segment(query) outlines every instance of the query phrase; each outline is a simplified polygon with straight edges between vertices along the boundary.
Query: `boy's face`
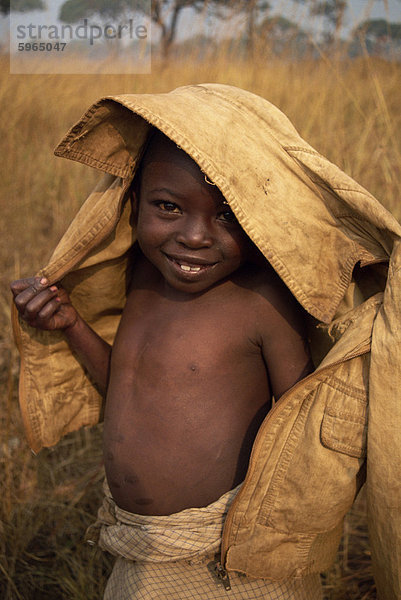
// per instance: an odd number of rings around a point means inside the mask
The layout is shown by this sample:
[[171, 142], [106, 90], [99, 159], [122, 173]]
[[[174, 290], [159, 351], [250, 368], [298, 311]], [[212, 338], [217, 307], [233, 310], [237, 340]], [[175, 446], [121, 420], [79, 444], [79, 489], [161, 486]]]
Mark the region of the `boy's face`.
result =
[[143, 253], [162, 275], [169, 286], [181, 292], [192, 293], [202, 292], [227, 277], [235, 271], [246, 261], [252, 244], [238, 223], [221, 193], [216, 186], [206, 182], [205, 177], [196, 163], [173, 143], [163, 136], [157, 133], [153, 138], [143, 160], [137, 219], [137, 239]]

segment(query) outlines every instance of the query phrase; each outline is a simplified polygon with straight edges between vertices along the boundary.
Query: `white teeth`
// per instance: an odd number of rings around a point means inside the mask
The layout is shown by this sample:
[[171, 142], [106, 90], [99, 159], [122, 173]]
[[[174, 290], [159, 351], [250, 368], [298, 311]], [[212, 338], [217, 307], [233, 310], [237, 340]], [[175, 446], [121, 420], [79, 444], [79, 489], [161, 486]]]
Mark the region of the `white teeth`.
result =
[[188, 272], [199, 272], [201, 267], [200, 266], [196, 267], [191, 267], [187, 265], [180, 264], [179, 267], [180, 265], [181, 270]]

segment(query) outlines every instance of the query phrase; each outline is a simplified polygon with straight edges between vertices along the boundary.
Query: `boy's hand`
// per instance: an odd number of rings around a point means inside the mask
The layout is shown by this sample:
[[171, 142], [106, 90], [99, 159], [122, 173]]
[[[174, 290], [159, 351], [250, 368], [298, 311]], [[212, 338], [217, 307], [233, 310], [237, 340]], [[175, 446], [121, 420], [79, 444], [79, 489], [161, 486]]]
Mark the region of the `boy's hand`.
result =
[[72, 305], [66, 291], [62, 288], [55, 285], [49, 286], [46, 278], [40, 277], [34, 277], [13, 281], [10, 286], [14, 297], [14, 302], [18, 311], [21, 316], [30, 326], [45, 330], [55, 330], [59, 329], [64, 330], [72, 328], [78, 320], [78, 314]]

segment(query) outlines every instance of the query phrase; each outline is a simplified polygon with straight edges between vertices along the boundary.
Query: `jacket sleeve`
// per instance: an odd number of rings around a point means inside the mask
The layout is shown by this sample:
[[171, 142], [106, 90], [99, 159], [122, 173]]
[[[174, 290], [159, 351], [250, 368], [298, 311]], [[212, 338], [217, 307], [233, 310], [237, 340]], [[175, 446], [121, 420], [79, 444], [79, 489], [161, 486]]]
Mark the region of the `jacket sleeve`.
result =
[[373, 333], [369, 388], [370, 392], [367, 472], [368, 521], [374, 574], [379, 600], [400, 600], [401, 594], [401, 416], [401, 240], [397, 240], [394, 244], [384, 296], [383, 304], [374, 324]]

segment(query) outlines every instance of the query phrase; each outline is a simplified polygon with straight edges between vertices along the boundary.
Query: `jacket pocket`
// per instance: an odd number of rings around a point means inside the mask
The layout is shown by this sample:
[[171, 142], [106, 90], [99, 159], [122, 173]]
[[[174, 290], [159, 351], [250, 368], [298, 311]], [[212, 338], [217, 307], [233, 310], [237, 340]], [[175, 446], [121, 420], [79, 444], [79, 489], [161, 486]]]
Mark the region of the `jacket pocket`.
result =
[[[312, 392], [306, 396], [298, 406], [297, 416], [284, 442], [271, 479], [259, 511], [258, 523], [286, 532], [310, 534], [327, 531], [338, 526], [351, 506], [363, 482], [366, 447], [367, 413], [367, 388], [365, 380], [367, 357], [362, 356], [342, 364], [334, 373], [322, 380]], [[280, 430], [275, 436], [280, 444]]]
[[367, 403], [365, 393], [355, 388], [352, 391], [353, 395], [343, 393], [341, 402], [339, 402], [336, 393], [341, 386], [341, 381], [334, 382], [334, 394], [329, 393], [321, 425], [321, 443], [327, 448], [358, 458], [366, 456], [367, 429]]

